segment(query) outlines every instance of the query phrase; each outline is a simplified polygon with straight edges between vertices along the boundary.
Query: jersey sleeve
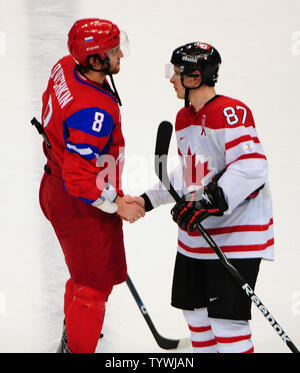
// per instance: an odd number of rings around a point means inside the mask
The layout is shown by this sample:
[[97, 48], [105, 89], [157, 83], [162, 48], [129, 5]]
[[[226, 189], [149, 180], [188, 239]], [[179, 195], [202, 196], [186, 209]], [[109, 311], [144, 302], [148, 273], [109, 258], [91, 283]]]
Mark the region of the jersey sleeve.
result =
[[65, 188], [69, 194], [80, 199], [89, 204], [98, 205], [107, 200], [111, 202], [116, 198], [117, 194], [115, 186], [107, 178], [99, 176], [103, 170], [98, 161], [100, 157], [108, 155], [114, 127], [113, 117], [104, 110], [97, 107], [92, 107], [77, 111], [69, 116], [64, 122], [64, 128], [65, 148], [62, 172]]
[[[164, 185], [160, 181], [155, 184], [152, 188], [146, 191], [145, 193], [148, 197], [154, 209], [155, 208], [165, 204], [174, 203], [174, 199]], [[183, 190], [184, 186], [183, 181], [183, 174], [182, 165], [178, 164], [169, 175], [169, 179], [171, 184], [174, 188], [180, 197], [183, 195]]]
[[223, 129], [224, 131], [223, 143], [226, 165], [226, 170], [218, 182], [219, 186], [222, 188], [227, 200], [229, 208], [225, 214], [230, 214], [232, 210], [245, 200], [252, 193], [267, 181], [268, 173], [268, 166], [266, 157], [262, 146], [258, 138], [252, 113], [250, 109], [245, 105], [240, 103], [222, 108], [222, 119], [224, 123]]

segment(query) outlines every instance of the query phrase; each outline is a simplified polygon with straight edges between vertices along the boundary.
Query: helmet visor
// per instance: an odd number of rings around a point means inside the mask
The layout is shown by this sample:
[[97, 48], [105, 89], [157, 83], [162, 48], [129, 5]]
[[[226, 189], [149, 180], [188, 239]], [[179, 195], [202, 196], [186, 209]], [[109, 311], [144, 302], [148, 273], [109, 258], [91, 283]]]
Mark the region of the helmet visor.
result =
[[191, 70], [185, 71], [187, 70], [184, 66], [180, 66], [178, 67], [179, 71], [175, 71], [174, 65], [170, 63], [169, 63], [165, 65], [165, 76], [167, 79], [171, 79], [174, 74], [176, 74], [189, 77], [197, 78], [202, 75], [201, 74], [199, 70], [195, 70], [189, 71]]
[[116, 47], [112, 48], [108, 51], [108, 55], [114, 56], [115, 55], [121, 50], [123, 55], [123, 57], [128, 57], [130, 51], [129, 48], [129, 40], [127, 35], [126, 32], [122, 31], [120, 31], [120, 42]]
[[175, 72], [174, 69], [174, 65], [170, 63], [167, 63], [165, 66], [165, 78], [167, 79], [171, 79]]
[[124, 57], [128, 57], [130, 53], [129, 39], [127, 34], [126, 32], [121, 30], [120, 33], [120, 47], [124, 56]]

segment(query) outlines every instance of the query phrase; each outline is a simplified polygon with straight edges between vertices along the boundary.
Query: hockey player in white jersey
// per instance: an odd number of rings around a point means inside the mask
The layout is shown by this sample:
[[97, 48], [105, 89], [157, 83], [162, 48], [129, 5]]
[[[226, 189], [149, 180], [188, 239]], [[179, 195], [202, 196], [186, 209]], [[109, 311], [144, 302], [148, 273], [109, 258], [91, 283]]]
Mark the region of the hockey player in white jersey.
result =
[[[178, 112], [175, 125], [180, 163], [179, 167], [170, 175], [170, 179], [181, 198], [171, 210], [173, 220], [179, 225], [177, 254], [174, 272], [172, 292], [172, 305], [183, 310], [186, 321], [191, 332], [193, 351], [197, 353], [249, 353], [254, 352], [249, 321], [251, 317], [251, 301], [226, 270], [214, 252], [196, 229], [197, 223], [201, 223], [244, 279], [254, 288], [259, 270], [261, 259], [273, 260], [274, 241], [273, 230], [272, 203], [268, 183], [268, 166], [266, 157], [258, 137], [252, 113], [249, 107], [239, 100], [217, 94], [215, 89], [221, 57], [216, 48], [206, 43], [194, 42], [177, 48], [172, 54], [171, 65], [172, 71], [170, 79], [178, 98], [185, 100], [185, 107]], [[137, 201], [145, 207], [147, 211], [167, 203], [174, 203], [173, 199], [165, 188], [159, 183], [139, 197], [132, 198], [128, 197], [128, 201]]]

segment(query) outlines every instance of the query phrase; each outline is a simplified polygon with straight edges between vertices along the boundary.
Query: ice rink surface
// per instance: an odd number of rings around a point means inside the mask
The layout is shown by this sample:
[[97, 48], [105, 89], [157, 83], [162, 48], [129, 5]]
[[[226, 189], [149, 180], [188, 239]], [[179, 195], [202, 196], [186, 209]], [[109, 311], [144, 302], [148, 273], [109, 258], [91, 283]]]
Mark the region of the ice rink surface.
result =
[[[256, 293], [296, 345], [300, 348], [300, 266], [299, 203], [300, 85], [300, 0], [205, 1], [201, 0], [170, 1], [166, 0], [116, 0], [112, 1], [94, 0], [16, 0], [12, 1], [0, 0], [0, 53], [1, 193], [0, 308], [0, 352], [55, 352], [61, 335], [64, 285], [68, 275], [63, 256], [51, 227], [42, 214], [38, 199], [39, 186], [45, 160], [41, 148], [41, 139], [29, 122], [34, 115], [40, 120], [41, 96], [47, 84], [50, 70], [60, 57], [67, 54], [66, 40], [68, 31], [76, 19], [88, 17], [108, 18], [118, 24], [129, 35], [131, 52], [121, 65], [121, 73], [114, 79], [123, 103], [121, 110], [126, 147], [126, 164], [124, 172], [124, 189], [126, 193], [139, 194], [155, 182], [153, 159], [157, 126], [162, 119], [174, 122], [176, 113], [184, 103], [176, 99], [173, 89], [164, 76], [165, 65], [176, 47], [191, 41], [206, 41], [216, 46], [223, 58], [216, 92], [240, 99], [250, 106], [254, 115], [258, 132], [269, 162], [269, 177], [274, 203], [275, 262], [262, 262]], [[180, 310], [170, 307], [172, 274], [176, 250], [177, 230], [169, 215], [170, 206], [165, 206], [152, 212], [134, 225], [124, 224], [124, 230], [129, 272], [157, 328], [162, 335], [172, 338], [188, 337], [189, 333]], [[125, 284], [115, 287], [109, 299], [103, 331], [106, 337], [98, 344], [97, 352], [126, 352], [161, 353]], [[288, 349], [254, 305], [251, 324], [256, 353], [288, 353]], [[176, 144], [172, 139], [170, 154], [176, 157]], [[190, 347], [182, 352], [193, 352]]]

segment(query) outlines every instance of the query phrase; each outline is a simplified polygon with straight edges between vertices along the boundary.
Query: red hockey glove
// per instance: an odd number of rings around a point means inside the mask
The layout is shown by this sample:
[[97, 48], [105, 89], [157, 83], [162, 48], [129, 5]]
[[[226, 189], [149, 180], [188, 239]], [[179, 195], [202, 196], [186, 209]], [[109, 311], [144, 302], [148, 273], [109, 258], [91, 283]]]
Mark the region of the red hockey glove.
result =
[[189, 232], [194, 232], [201, 221], [212, 215], [217, 216], [222, 216], [224, 212], [229, 208], [222, 190], [214, 180], [205, 187], [203, 192], [199, 190], [185, 195], [180, 199], [172, 209], [171, 212], [173, 219], [178, 225], [182, 229]]

